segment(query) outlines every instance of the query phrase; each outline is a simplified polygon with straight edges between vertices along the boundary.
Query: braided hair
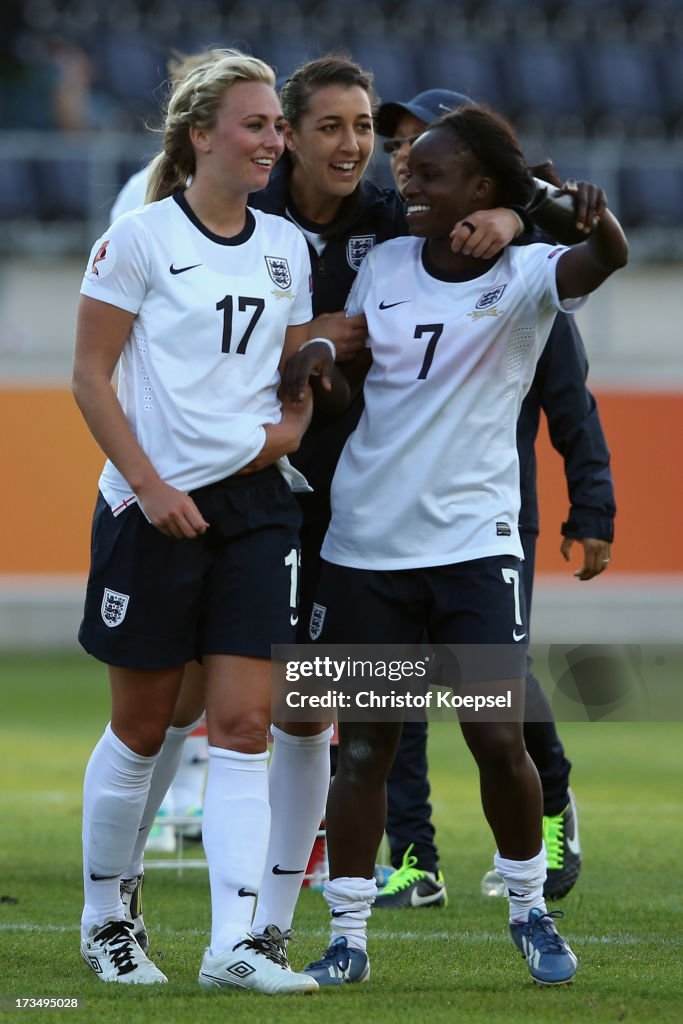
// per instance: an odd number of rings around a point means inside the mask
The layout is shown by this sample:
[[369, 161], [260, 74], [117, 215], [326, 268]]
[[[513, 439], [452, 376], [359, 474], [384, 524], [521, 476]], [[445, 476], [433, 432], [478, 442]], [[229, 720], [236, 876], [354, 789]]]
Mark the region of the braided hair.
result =
[[525, 205], [533, 192], [532, 176], [512, 126], [503, 117], [484, 105], [465, 105], [445, 114], [438, 120], [429, 125], [427, 130], [444, 128], [450, 131], [459, 144], [457, 151], [464, 150], [470, 154], [472, 161], [472, 170], [482, 172], [495, 180], [495, 200], [498, 205], [505, 206]]
[[149, 203], [170, 196], [187, 185], [188, 180], [195, 172], [195, 153], [190, 137], [189, 127], [212, 128], [215, 124], [219, 105], [226, 90], [237, 81], [255, 81], [274, 87], [275, 77], [273, 70], [261, 60], [234, 49], [214, 49], [192, 58], [184, 75], [175, 73], [167, 108], [163, 130], [164, 148], [150, 164], [145, 201]]

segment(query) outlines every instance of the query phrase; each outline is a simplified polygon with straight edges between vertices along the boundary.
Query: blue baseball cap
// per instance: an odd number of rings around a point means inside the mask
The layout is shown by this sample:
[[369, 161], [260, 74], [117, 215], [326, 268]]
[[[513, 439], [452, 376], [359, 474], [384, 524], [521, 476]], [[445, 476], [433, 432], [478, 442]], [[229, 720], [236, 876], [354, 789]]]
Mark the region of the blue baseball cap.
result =
[[461, 93], [444, 89], [432, 89], [421, 92], [408, 102], [388, 102], [380, 104], [375, 119], [375, 130], [380, 136], [393, 137], [396, 130], [396, 126], [401, 115], [406, 112], [427, 124], [436, 120], [446, 113], [458, 107], [476, 103], [471, 98]]

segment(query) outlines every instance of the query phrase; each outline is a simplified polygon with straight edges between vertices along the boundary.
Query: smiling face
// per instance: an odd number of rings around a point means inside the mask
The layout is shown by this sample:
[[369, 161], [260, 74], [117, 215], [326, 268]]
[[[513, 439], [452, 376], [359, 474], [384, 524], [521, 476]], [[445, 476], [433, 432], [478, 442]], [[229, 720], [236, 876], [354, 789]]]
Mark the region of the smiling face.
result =
[[494, 180], [487, 176], [470, 150], [463, 145], [449, 128], [437, 127], [423, 134], [412, 146], [407, 161], [409, 177], [403, 189], [403, 196], [406, 203], [406, 214], [411, 235], [433, 239], [447, 238], [454, 225], [476, 210], [493, 207]]
[[395, 138], [391, 141], [396, 144], [390, 155], [390, 165], [392, 174], [397, 190], [402, 193], [404, 187], [410, 175], [408, 168], [408, 156], [412, 142], [425, 130], [427, 124], [406, 111], [398, 119], [395, 129]]
[[332, 199], [333, 206], [352, 193], [357, 186], [372, 154], [374, 138], [371, 104], [368, 94], [361, 86], [328, 85], [318, 89], [311, 94], [307, 107], [296, 127], [286, 126], [285, 139], [293, 161], [291, 185], [295, 198], [305, 214], [307, 210]]
[[281, 108], [274, 89], [262, 82], [237, 81], [225, 90], [217, 110], [215, 125], [210, 129], [191, 129], [192, 140], [195, 145], [198, 177], [208, 174], [215, 180], [235, 193], [249, 193], [265, 188], [272, 168], [284, 149]]

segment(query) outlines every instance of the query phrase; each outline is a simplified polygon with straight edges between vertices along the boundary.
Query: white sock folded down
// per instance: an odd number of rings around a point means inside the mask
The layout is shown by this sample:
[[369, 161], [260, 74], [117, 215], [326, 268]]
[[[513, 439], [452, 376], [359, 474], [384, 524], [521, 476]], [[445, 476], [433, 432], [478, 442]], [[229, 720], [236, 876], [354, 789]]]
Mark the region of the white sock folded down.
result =
[[518, 861], [502, 858], [497, 850], [494, 859], [494, 867], [503, 879], [509, 900], [510, 921], [519, 922], [528, 920], [530, 910], [536, 907], [541, 909], [545, 913], [547, 909], [543, 894], [543, 888], [546, 877], [546, 846], [542, 844], [541, 850], [535, 857], [525, 861]]
[[371, 908], [377, 894], [376, 880], [357, 877], [339, 877], [325, 883], [324, 895], [330, 909], [331, 921], [330, 943], [342, 936], [346, 937], [349, 947], [367, 951], [367, 921], [371, 914]]

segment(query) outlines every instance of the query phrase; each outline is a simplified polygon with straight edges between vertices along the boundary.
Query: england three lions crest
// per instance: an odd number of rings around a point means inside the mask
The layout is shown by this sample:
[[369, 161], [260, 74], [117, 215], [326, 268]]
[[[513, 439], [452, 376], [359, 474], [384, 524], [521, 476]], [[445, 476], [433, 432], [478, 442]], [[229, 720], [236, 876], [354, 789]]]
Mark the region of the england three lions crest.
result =
[[505, 290], [507, 284], [504, 284], [496, 288], [486, 291], [479, 297], [475, 308], [478, 310], [487, 309], [494, 305], [502, 296]]
[[363, 260], [368, 251], [376, 244], [376, 235], [365, 235], [363, 236], [351, 236], [347, 242], [347, 262], [353, 270], [358, 271]]
[[315, 602], [313, 603], [309, 626], [309, 633], [310, 639], [314, 641], [318, 639], [322, 632], [327, 608]]
[[290, 269], [286, 258], [268, 256], [264, 256], [269, 274], [271, 279], [277, 287], [284, 290], [290, 288], [292, 284], [292, 278]]
[[496, 304], [502, 296], [506, 288], [506, 283], [496, 288], [485, 291], [480, 296], [476, 304], [475, 309], [467, 314], [473, 321], [485, 317], [495, 317], [499, 315], [499, 311]]
[[125, 617], [129, 601], [129, 595], [122, 594], [112, 590], [105, 588], [101, 607], [101, 616], [106, 626], [112, 628], [120, 625]]

